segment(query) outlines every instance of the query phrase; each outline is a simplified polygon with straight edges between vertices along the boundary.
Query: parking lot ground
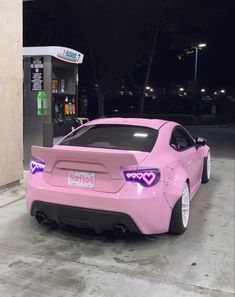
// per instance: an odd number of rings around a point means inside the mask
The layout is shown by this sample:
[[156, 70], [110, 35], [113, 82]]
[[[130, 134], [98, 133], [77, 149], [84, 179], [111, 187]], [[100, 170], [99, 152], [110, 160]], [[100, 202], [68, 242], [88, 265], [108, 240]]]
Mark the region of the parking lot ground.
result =
[[21, 182], [19, 186], [0, 193], [0, 296], [13, 297], [65, 296], [126, 297], [132, 296], [141, 297], [203, 296], [224, 297], [234, 296], [234, 159], [213, 158], [212, 163], [213, 174], [211, 180], [208, 184], [202, 185], [191, 204], [190, 223], [187, 232], [180, 236], [165, 235], [139, 236], [131, 234], [123, 238], [117, 238], [110, 233], [97, 235], [90, 231], [80, 231], [72, 228], [63, 230], [51, 230], [38, 225], [27, 212], [25, 204], [24, 193], [25, 184]]
[[195, 139], [198, 135], [199, 136], [206, 138], [210, 147], [211, 147], [212, 153], [213, 156], [223, 158], [235, 158], [235, 127], [233, 126], [229, 127], [223, 126], [225, 127], [211, 126], [213, 127], [207, 126], [202, 127], [200, 126], [191, 126], [186, 128], [188, 129], [188, 130], [192, 135]]

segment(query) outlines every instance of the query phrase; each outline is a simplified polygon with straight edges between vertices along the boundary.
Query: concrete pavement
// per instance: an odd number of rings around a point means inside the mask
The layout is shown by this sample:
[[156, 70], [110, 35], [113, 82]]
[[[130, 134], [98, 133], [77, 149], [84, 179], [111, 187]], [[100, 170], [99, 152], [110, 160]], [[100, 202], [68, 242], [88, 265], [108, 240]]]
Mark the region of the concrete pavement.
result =
[[213, 174], [210, 183], [202, 185], [191, 205], [191, 213], [189, 229], [182, 236], [160, 235], [146, 237], [131, 235], [126, 238], [116, 238], [110, 233], [96, 235], [92, 232], [78, 232], [78, 230], [49, 230], [37, 225], [33, 218], [27, 214], [24, 197], [24, 184], [12, 189], [0, 193], [0, 243], [0, 297], [20, 297], [63, 296], [127, 297], [132, 296], [139, 297], [198, 296], [229, 297], [234, 295], [234, 160], [230, 159], [213, 158]]

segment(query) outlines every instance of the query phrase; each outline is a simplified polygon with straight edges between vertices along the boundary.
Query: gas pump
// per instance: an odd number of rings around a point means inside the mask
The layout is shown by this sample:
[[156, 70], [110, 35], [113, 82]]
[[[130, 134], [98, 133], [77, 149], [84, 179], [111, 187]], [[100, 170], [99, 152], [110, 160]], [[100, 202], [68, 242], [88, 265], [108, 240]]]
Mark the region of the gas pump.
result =
[[31, 145], [37, 145], [41, 146], [49, 145], [53, 146], [53, 138], [57, 136], [62, 136], [71, 131], [79, 115], [78, 94], [78, 65], [82, 63], [84, 55], [79, 52], [72, 49], [61, 47], [27, 47], [23, 48], [24, 82], [24, 160], [26, 166], [31, 158]]

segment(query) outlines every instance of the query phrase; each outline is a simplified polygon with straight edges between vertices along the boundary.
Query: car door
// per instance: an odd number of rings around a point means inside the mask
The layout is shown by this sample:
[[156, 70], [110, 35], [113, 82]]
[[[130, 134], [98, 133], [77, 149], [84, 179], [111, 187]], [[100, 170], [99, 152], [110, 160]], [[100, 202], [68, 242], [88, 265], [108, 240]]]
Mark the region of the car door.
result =
[[202, 160], [202, 156], [201, 151], [196, 149], [195, 144], [193, 139], [190, 135], [184, 128], [180, 126], [176, 126], [173, 130], [170, 142], [171, 147], [176, 151], [177, 158], [182, 165], [185, 169], [188, 175], [190, 182], [190, 189], [192, 193], [194, 189], [197, 186], [200, 181], [201, 177]]

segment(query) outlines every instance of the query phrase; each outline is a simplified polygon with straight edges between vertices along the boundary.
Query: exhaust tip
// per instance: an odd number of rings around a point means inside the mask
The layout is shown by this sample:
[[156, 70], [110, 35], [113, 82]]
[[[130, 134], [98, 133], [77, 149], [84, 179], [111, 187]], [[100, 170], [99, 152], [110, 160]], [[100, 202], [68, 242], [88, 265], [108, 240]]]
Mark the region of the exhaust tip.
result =
[[127, 231], [128, 230], [126, 226], [124, 224], [120, 223], [116, 224], [113, 228], [113, 232], [116, 236], [120, 236], [124, 235]]
[[45, 222], [46, 216], [43, 212], [37, 212], [35, 216], [36, 220], [39, 224], [43, 224], [44, 220]]
[[58, 225], [56, 221], [51, 220], [47, 218], [46, 214], [40, 211], [36, 213], [35, 218], [38, 224], [50, 227], [52, 229], [57, 229], [58, 227]]

